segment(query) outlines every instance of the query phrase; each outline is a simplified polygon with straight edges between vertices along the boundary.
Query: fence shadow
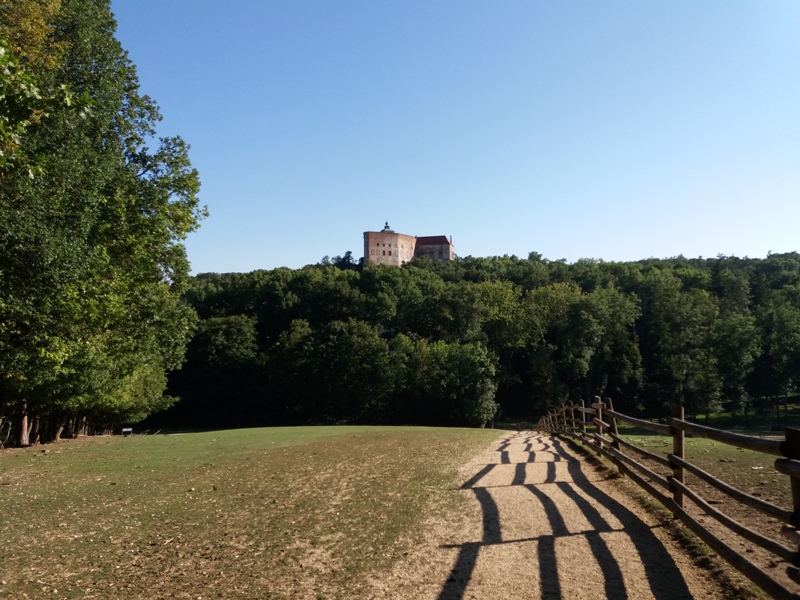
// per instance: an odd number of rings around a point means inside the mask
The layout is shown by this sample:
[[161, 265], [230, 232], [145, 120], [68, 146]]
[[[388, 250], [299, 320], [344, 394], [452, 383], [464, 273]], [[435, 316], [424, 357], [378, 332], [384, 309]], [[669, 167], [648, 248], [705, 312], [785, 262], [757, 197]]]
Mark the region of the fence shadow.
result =
[[[568, 471], [576, 487], [598, 504], [610, 512], [624, 527], [635, 547], [645, 569], [653, 593], [656, 598], [691, 598], [691, 593], [674, 560], [649, 526], [642, 521], [630, 510], [600, 490], [589, 481], [582, 469], [582, 463], [578, 461], [569, 461]], [[554, 439], [554, 445], [562, 452], [566, 452], [559, 440]], [[593, 512], [598, 512], [592, 507]]]
[[[560, 579], [556, 546], [559, 538], [582, 536], [586, 541], [593, 557], [599, 567], [596, 579], [586, 585], [602, 586], [604, 597], [623, 600], [629, 598], [623, 575], [623, 567], [608, 545], [608, 535], [626, 535], [636, 551], [635, 559], [641, 563], [653, 597], [657, 600], [691, 599], [691, 593], [675, 561], [650, 527], [629, 510], [594, 485], [582, 470], [580, 461], [562, 446], [559, 440], [538, 438], [544, 448], [538, 452], [554, 455], [556, 461], [567, 464], [566, 473], [562, 471], [560, 478], [554, 461], [548, 461], [546, 480], [540, 484], [525, 484], [526, 463], [516, 463], [512, 484], [493, 488], [522, 487], [531, 493], [542, 507], [552, 533], [521, 539], [503, 539], [500, 515], [501, 507], [487, 488], [479, 486], [480, 480], [494, 468], [494, 464], [487, 465], [462, 485], [460, 489], [471, 489], [480, 505], [482, 513], [482, 539], [456, 546], [459, 551], [450, 573], [441, 590], [437, 600], [460, 600], [465, 597], [483, 546], [535, 542], [538, 561], [541, 598], [565, 600]], [[563, 514], [551, 495], [554, 490], [578, 508], [591, 527], [590, 531], [570, 532]], [[597, 508], [602, 507], [622, 525], [622, 529], [614, 529]], [[507, 441], [496, 450], [507, 457], [511, 443]], [[519, 565], [520, 570], [526, 570], [526, 565]]]
[[481, 506], [483, 518], [483, 533], [481, 542], [469, 542], [462, 545], [452, 570], [439, 595], [439, 600], [458, 600], [463, 598], [476, 564], [480, 548], [485, 545], [502, 543], [500, 524], [499, 510], [496, 503], [487, 489], [483, 488], [471, 488]]

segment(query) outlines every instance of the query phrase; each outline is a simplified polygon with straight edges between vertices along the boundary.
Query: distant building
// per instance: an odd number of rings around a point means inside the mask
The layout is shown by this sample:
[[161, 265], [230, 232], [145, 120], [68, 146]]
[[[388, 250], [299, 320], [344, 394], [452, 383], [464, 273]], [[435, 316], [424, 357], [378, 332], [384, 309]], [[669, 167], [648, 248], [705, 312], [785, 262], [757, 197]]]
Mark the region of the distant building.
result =
[[449, 239], [443, 235], [435, 236], [417, 237], [416, 241], [414, 257], [425, 256], [431, 259], [436, 259], [446, 261], [450, 261], [455, 258], [454, 247], [452, 243], [452, 238]]
[[447, 261], [454, 260], [455, 256], [452, 240], [443, 235], [437, 236], [418, 237], [397, 233], [389, 227], [388, 221], [386, 223], [384, 229], [378, 232], [364, 232], [364, 263], [384, 264], [395, 266], [400, 266], [418, 256], [426, 256], [432, 259]]

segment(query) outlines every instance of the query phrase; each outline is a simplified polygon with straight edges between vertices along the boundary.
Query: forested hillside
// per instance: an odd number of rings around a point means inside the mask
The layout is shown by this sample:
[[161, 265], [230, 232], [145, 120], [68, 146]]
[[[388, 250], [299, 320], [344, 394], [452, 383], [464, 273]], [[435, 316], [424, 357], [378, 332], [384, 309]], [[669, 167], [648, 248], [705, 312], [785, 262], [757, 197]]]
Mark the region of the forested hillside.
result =
[[349, 256], [299, 270], [279, 269], [241, 274], [204, 274], [193, 278], [186, 296], [201, 318], [185, 367], [170, 377], [169, 391], [184, 400], [162, 415], [161, 423], [172, 425], [223, 425], [313, 423], [406, 423], [480, 426], [495, 418], [535, 418], [551, 406], [597, 394], [613, 397], [616, 406], [626, 412], [651, 417], [666, 415], [670, 404], [681, 401], [693, 417], [724, 409], [744, 418], [751, 410], [771, 411], [784, 396], [795, 393], [800, 373], [800, 254], [771, 255], [765, 259], [734, 258], [645, 260], [631, 263], [550, 261], [533, 252], [529, 257], [466, 258], [447, 263], [418, 260], [402, 268], [356, 265]]
[[107, 0], [16, 0], [0, 3], [0, 445], [9, 439], [18, 445], [57, 438], [65, 427], [90, 432], [141, 419], [175, 401], [164, 394], [167, 370], [180, 367], [196, 316], [181, 298], [188, 280], [188, 263], [181, 240], [197, 226], [204, 212], [198, 205], [199, 176], [189, 163], [186, 144], [179, 137], [155, 138], [159, 112], [153, 100], [139, 92], [135, 68], [114, 36], [116, 25]]

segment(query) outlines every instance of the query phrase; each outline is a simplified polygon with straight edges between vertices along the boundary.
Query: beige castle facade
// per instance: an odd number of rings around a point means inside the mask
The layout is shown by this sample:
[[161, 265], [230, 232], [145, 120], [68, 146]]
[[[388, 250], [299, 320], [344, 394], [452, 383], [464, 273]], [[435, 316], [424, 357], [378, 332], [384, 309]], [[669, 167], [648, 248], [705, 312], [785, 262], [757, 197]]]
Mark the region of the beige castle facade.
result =
[[442, 235], [438, 236], [417, 237], [398, 233], [391, 229], [387, 221], [383, 230], [376, 232], [364, 232], [364, 263], [383, 264], [394, 266], [400, 266], [416, 257], [426, 256], [432, 259], [447, 261], [454, 260], [455, 254], [452, 239]]

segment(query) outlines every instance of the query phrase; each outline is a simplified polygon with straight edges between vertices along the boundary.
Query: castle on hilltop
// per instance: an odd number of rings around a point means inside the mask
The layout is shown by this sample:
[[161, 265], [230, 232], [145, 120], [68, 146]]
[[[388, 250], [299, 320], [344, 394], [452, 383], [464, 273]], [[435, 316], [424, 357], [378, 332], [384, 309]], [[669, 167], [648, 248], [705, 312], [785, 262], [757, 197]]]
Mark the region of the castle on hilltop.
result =
[[388, 221], [380, 232], [364, 232], [364, 264], [369, 263], [399, 266], [417, 257], [426, 256], [430, 259], [446, 261], [454, 260], [455, 254], [451, 236], [449, 240], [445, 235], [418, 237], [397, 233], [389, 227]]

